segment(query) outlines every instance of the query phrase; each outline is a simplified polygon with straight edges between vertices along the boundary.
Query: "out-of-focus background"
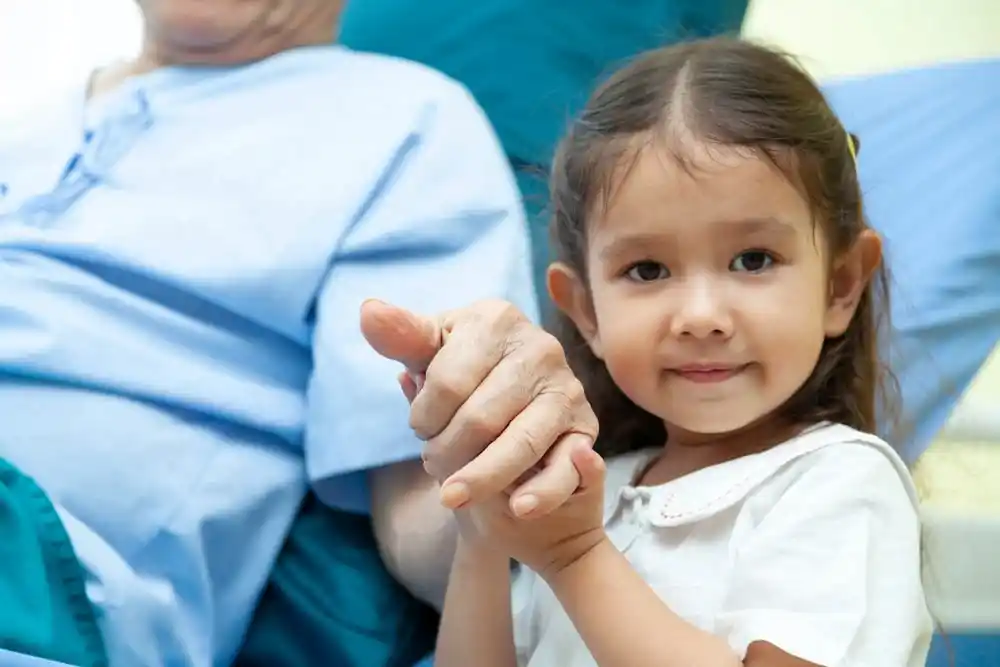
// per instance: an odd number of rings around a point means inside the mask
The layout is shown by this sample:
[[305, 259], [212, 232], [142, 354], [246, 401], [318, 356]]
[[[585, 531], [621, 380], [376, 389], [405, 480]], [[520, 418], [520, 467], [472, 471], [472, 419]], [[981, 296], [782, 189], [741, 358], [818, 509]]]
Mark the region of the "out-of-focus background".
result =
[[79, 82], [95, 65], [130, 55], [138, 49], [141, 31], [139, 14], [133, 0], [1, 0], [0, 5], [0, 122], [16, 118], [61, 89]]
[[[743, 33], [774, 43], [799, 56], [814, 75], [823, 78], [870, 73], [942, 61], [998, 55], [1000, 49], [1000, 3], [993, 0], [930, 0], [918, 3], [907, 0], [752, 0]], [[130, 55], [138, 48], [141, 26], [134, 0], [1, 0], [0, 5], [0, 122], [25, 112], [32, 104], [64, 86], [69, 85], [96, 64]]]
[[[743, 33], [779, 45], [800, 57], [807, 68], [820, 79], [871, 73], [938, 62], [1000, 55], [1000, 3], [995, 0], [930, 0], [918, 3], [908, 0], [751, 0]], [[0, 121], [19, 115], [57, 89], [71, 84], [96, 64], [130, 55], [138, 49], [141, 27], [134, 0], [1, 0], [0, 5]]]
[[[941, 585], [932, 595], [936, 613], [952, 635], [1000, 633], [1000, 495], [1000, 416], [1000, 353], [994, 353], [948, 426], [918, 464], [916, 474], [924, 496], [928, 529], [928, 561]], [[751, 0], [743, 34], [780, 46], [799, 57], [804, 66], [823, 82], [956, 61], [1000, 58], [1000, 0]], [[0, 125], [14, 121], [69, 86], [77, 85], [95, 66], [136, 53], [142, 26], [133, 0], [0, 0]], [[959, 659], [955, 667], [983, 667], [1000, 664], [1000, 653], [983, 654], [982, 660]], [[1000, 80], [984, 80], [982, 86], [1000, 86]], [[997, 146], [983, 146], [983, 150], [1000, 150]]]
[[806, 67], [820, 79], [882, 72], [940, 62], [1000, 55], [1000, 3], [989, 0], [929, 0], [925, 2], [906, 0], [751, 0], [744, 26], [744, 33], [779, 45], [802, 58]]

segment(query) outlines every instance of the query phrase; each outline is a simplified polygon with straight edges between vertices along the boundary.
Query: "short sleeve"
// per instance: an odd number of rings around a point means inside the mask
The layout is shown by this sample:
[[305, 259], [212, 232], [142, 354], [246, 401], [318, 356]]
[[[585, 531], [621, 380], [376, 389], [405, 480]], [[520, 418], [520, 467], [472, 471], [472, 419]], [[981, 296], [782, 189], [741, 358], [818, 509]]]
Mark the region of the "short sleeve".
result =
[[930, 641], [931, 625], [921, 583], [921, 555], [919, 519], [906, 481], [886, 453], [868, 445], [851, 443], [827, 447], [799, 459], [784, 472], [794, 478], [743, 543], [737, 544], [732, 579], [715, 629], [742, 658], [753, 641], [766, 641], [797, 657], [826, 667], [865, 667], [922, 665]]
[[408, 407], [397, 384], [398, 364], [379, 357], [364, 341], [358, 323], [361, 302], [373, 297], [429, 315], [487, 298], [507, 298], [533, 318], [537, 309], [530, 274], [528, 237], [520, 200], [508, 163], [485, 117], [465, 90], [451, 83], [437, 103], [428, 107], [377, 185], [368, 204], [342, 242], [318, 298], [313, 343], [313, 371], [308, 389], [305, 445], [308, 474], [321, 498], [330, 504], [359, 511], [368, 509], [363, 471], [419, 456], [420, 443], [408, 427]]

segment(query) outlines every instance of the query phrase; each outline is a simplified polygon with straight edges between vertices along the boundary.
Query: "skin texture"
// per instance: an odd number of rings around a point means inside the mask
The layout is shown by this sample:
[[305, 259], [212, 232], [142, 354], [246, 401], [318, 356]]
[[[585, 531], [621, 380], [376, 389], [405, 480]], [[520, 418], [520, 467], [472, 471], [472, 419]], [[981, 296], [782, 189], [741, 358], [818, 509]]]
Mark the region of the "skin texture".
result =
[[598, 424], [579, 382], [569, 369], [561, 347], [552, 336], [530, 323], [514, 306], [500, 301], [487, 301], [430, 319], [381, 302], [369, 301], [361, 307], [361, 330], [375, 350], [405, 366], [400, 378], [401, 389], [411, 402], [410, 424], [427, 442], [422, 461], [398, 464], [372, 472], [373, 516], [376, 535], [389, 569], [418, 596], [441, 608], [455, 550], [456, 526], [451, 509], [502, 500], [504, 506], [525, 516], [540, 517], [569, 501], [580, 485], [580, 476], [573, 462], [574, 452], [592, 450]]
[[[401, 362], [412, 376], [422, 376], [422, 389], [412, 395], [410, 424], [426, 442], [422, 465], [430, 476], [442, 483], [441, 501], [451, 509], [485, 500], [524, 481], [512, 495], [511, 504], [522, 508], [520, 514], [542, 515], [565, 502], [579, 485], [579, 476], [572, 462], [571, 452], [577, 447], [591, 448], [597, 431], [596, 421], [579, 383], [568, 368], [561, 346], [552, 336], [531, 324], [515, 307], [503, 302], [486, 301], [435, 319], [424, 318], [380, 302], [366, 302], [361, 313], [362, 330], [370, 344], [383, 355]], [[412, 381], [403, 377], [403, 390]], [[527, 472], [534, 472], [530, 479], [522, 479]]]
[[91, 94], [96, 95], [111, 89], [129, 76], [143, 73], [165, 66], [233, 66], [250, 63], [291, 49], [332, 43], [344, 0], [137, 0], [143, 19], [143, 40], [140, 55], [132, 61], [97, 72], [91, 82]]
[[151, 66], [176, 65], [236, 65], [256, 61], [292, 48], [332, 42], [335, 27], [343, 5], [342, 0], [138, 0], [144, 23], [143, 60]]
[[685, 148], [693, 164], [684, 170], [662, 151], [644, 150], [602, 215], [591, 223], [587, 277], [577, 276], [565, 266], [553, 265], [549, 278], [554, 300], [571, 318], [624, 393], [638, 405], [664, 420], [672, 444], [665, 465], [651, 471], [650, 483], [661, 483], [692, 470], [757, 451], [768, 443], [782, 441], [802, 427], [775, 418], [775, 413], [802, 385], [815, 367], [824, 339], [844, 334], [873, 271], [882, 259], [880, 241], [873, 232], [865, 232], [850, 253], [832, 259], [820, 228], [798, 190], [773, 166], [739, 149], [694, 144]]

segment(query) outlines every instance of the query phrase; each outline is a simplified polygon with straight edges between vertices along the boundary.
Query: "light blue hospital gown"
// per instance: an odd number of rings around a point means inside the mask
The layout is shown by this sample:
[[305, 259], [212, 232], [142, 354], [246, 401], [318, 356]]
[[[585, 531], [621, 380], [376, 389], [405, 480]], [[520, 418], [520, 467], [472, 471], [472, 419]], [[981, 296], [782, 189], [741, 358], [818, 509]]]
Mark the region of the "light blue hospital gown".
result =
[[359, 334], [358, 309], [364, 298], [377, 297], [430, 314], [487, 297], [507, 298], [533, 313], [527, 234], [514, 181], [489, 124], [465, 91], [439, 74], [411, 63], [323, 46], [290, 52], [238, 70], [165, 69], [138, 77], [85, 105], [82, 91], [17, 126], [0, 127], [0, 454], [40, 481], [58, 505], [80, 559], [89, 571], [88, 593], [99, 609], [113, 662], [143, 666], [223, 664], [233, 657], [259, 592], [309, 481], [333, 505], [363, 511], [368, 504], [363, 470], [417, 456], [420, 445], [407, 427], [406, 403], [396, 384], [397, 366], [374, 355]]

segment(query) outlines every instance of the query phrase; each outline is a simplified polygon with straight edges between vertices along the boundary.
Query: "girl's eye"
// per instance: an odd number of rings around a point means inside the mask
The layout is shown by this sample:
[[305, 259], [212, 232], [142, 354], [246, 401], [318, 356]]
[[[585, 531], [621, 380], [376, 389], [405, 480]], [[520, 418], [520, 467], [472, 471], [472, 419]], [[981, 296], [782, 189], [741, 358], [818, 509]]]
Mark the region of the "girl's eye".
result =
[[774, 263], [774, 259], [772, 255], [765, 251], [759, 250], [749, 250], [741, 253], [734, 258], [729, 267], [731, 271], [757, 273], [761, 272], [771, 267]]
[[650, 282], [664, 279], [669, 277], [669, 271], [666, 266], [660, 263], [652, 261], [642, 261], [634, 264], [628, 269], [625, 275], [630, 279], [637, 282]]

